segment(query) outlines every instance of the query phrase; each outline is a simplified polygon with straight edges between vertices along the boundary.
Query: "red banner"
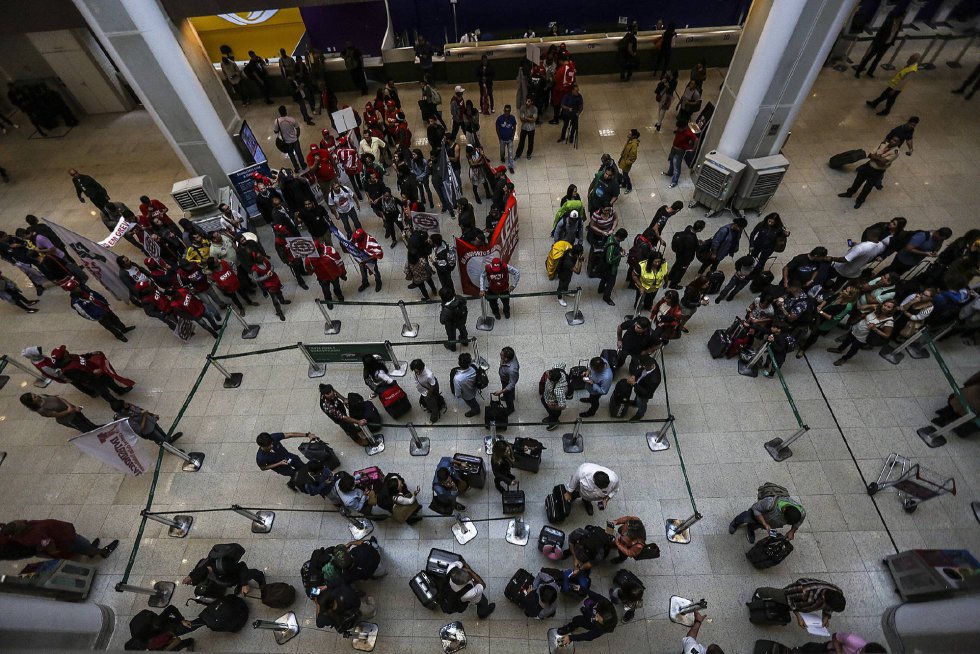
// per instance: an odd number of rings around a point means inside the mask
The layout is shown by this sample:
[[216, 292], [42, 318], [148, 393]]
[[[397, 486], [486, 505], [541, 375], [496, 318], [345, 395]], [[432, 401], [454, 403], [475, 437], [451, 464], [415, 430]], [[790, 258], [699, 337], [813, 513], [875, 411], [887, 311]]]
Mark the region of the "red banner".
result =
[[486, 265], [493, 257], [500, 257], [505, 264], [509, 262], [518, 245], [519, 237], [519, 224], [516, 200], [516, 195], [512, 194], [508, 200], [504, 213], [497, 225], [488, 246], [480, 248], [459, 238], [456, 239], [458, 267], [463, 294], [475, 296], [479, 294], [479, 281]]

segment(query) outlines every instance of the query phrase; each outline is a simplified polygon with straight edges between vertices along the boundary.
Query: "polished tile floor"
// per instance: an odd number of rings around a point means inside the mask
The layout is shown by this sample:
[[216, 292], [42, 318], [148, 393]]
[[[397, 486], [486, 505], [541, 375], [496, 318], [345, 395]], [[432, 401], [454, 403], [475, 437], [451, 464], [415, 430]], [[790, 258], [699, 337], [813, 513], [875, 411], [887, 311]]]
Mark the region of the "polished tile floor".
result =
[[[670, 595], [708, 599], [710, 622], [701, 637], [732, 652], [749, 652], [756, 637], [801, 643], [808, 637], [798, 628], [764, 629], [749, 625], [744, 603], [757, 585], [782, 585], [804, 575], [826, 579], [844, 588], [849, 605], [831, 626], [880, 639], [880, 615], [898, 599], [880, 560], [897, 549], [962, 546], [980, 554], [980, 532], [968, 506], [980, 493], [980, 449], [975, 441], [953, 437], [945, 448], [930, 450], [914, 435], [950, 391], [934, 359], [906, 360], [896, 367], [867, 351], [840, 369], [820, 346], [805, 361], [789, 358], [785, 378], [810, 432], [795, 445], [792, 459], [777, 464], [762, 450], [764, 441], [793, 433], [796, 422], [777, 380], [739, 376], [732, 361], [710, 359], [704, 345], [713, 330], [727, 325], [751, 298], [746, 290], [734, 303], [704, 307], [691, 322], [691, 333], [666, 350], [667, 382], [655, 397], [651, 417], [665, 417], [668, 388], [680, 446], [654, 454], [645, 447], [644, 425], [585, 426], [585, 455], [562, 454], [559, 435], [536, 427], [511, 428], [506, 434], [538, 437], [548, 445], [540, 473], [519, 475], [529, 500], [526, 518], [534, 535], [544, 523], [543, 496], [585, 459], [611, 466], [623, 479], [610, 515], [638, 514], [663, 552], [660, 559], [627, 566], [639, 572], [647, 588], [642, 617], [580, 650], [610, 653], [644, 641], [648, 652], [676, 652], [685, 630], [665, 618]], [[152, 508], [165, 512], [239, 504], [279, 509], [271, 534], [252, 535], [247, 520], [233, 513], [199, 513], [188, 539], [169, 539], [163, 526], [150, 522], [143, 534], [129, 583], [179, 580], [214, 543], [235, 540], [246, 545], [248, 563], [299, 587], [299, 568], [314, 547], [345, 541], [348, 531], [339, 516], [285, 511], [324, 505], [285, 490], [281, 477], [254, 468], [254, 436], [261, 431], [315, 431], [337, 446], [348, 471], [375, 464], [427, 489], [438, 457], [455, 452], [479, 453], [485, 433], [480, 425], [421, 430], [433, 440], [429, 458], [410, 458], [405, 430], [390, 430], [386, 452], [370, 459], [334, 428], [317, 407], [317, 390], [298, 351], [231, 360], [229, 369], [246, 373], [241, 389], [225, 390], [216, 371], [209, 371], [181, 419], [182, 447], [207, 453], [202, 471], [184, 474], [173, 457], [165, 457]], [[903, 214], [913, 228], [951, 227], [956, 235], [977, 224], [979, 136], [976, 103], [949, 94], [977, 59], [975, 52], [958, 72], [943, 66], [914, 78], [888, 119], [876, 117], [861, 101], [877, 95], [886, 79], [862, 80], [828, 69], [821, 73], [786, 146], [790, 173], [767, 209], [780, 212], [792, 233], [785, 259], [821, 243], [837, 254], [870, 223]], [[506, 522], [480, 523], [478, 539], [460, 548], [443, 520], [428, 520], [415, 527], [379, 522], [376, 531], [391, 565], [388, 579], [366, 585], [378, 602], [379, 652], [439, 652], [438, 627], [461, 617], [474, 652], [545, 652], [545, 631], [562, 621], [528, 622], [502, 595], [507, 580], [520, 565], [534, 572], [547, 562], [532, 545], [521, 549], [502, 540]], [[122, 647], [129, 616], [146, 606], [143, 596], [115, 593], [133, 546], [151, 477], [127, 478], [82, 455], [64, 441], [71, 432], [26, 412], [16, 400], [28, 378], [8, 367], [12, 380], [0, 393], [0, 449], [9, 455], [0, 468], [0, 519], [49, 517], [71, 520], [85, 536], [122, 539], [118, 553], [103, 563], [92, 600], [112, 606], [119, 622], [112, 646]], [[617, 155], [630, 127], [643, 134], [632, 176], [637, 190], [618, 204], [622, 224], [633, 234], [643, 229], [659, 205], [693, 195], [687, 174], [674, 190], [661, 175], [671, 136], [653, 131], [653, 81], [644, 73], [627, 86], [603, 75], [580, 80], [586, 104], [579, 149], [556, 143], [556, 127], [540, 127], [535, 158], [516, 164], [522, 238], [514, 263], [523, 271], [519, 292], [551, 290], [543, 265], [556, 203], [570, 182], [586, 188], [603, 151]], [[28, 212], [48, 217], [92, 237], [103, 236], [102, 223], [75, 199], [66, 170], [72, 166], [99, 179], [115, 198], [135, 206], [143, 193], [169, 201], [170, 184], [187, 176], [146, 113], [89, 118], [62, 140], [28, 140], [25, 127], [0, 138], [0, 161], [11, 173], [11, 184], [0, 184], [1, 228], [11, 232]], [[128, 399], [174, 420], [213, 342], [201, 334], [185, 345], [132, 307], [115, 302], [125, 321], [139, 326], [126, 345], [74, 314], [61, 290], [45, 292], [34, 316], [0, 305], [0, 352], [16, 357], [26, 345], [105, 351], [118, 369], [139, 382]], [[614, 344], [614, 328], [628, 310], [633, 293], [618, 289], [616, 309], [607, 308], [583, 276], [585, 325], [569, 327], [553, 297], [515, 301], [513, 319], [477, 335], [480, 351], [493, 361], [502, 345], [513, 345], [523, 366], [516, 418], [534, 422], [544, 417], [534, 389], [541, 371], [558, 359], [572, 366]], [[287, 322], [278, 322], [267, 302], [247, 317], [263, 326], [256, 341], [242, 341], [234, 324], [220, 344], [219, 354], [321, 340], [400, 340], [397, 308], [338, 307], [333, 317], [344, 321], [341, 336], [324, 338], [314, 291], [299, 291], [286, 274]], [[726, 523], [753, 500], [756, 487], [767, 480], [784, 484], [809, 510], [792, 556], [777, 568], [757, 573], [744, 559], [745, 535], [728, 536]], [[433, 546], [458, 550], [487, 580], [498, 609], [490, 620], [432, 613], [418, 605], [407, 585]], [[849, 185], [851, 174], [826, 168], [828, 156], [846, 149], [874, 147], [888, 130], [913, 113], [921, 116], [913, 157], [902, 156], [861, 211], [835, 195]], [[864, 489], [890, 452], [902, 453], [957, 481], [959, 494], [930, 502], [908, 516], [891, 491], [869, 498]], [[305, 631], [281, 650], [303, 652], [342, 651], [349, 647], [336, 633], [312, 629], [313, 606], [304, 600], [294, 607]], [[416, 298], [404, 285], [404, 246], [385, 252], [383, 293], [358, 295], [348, 281], [347, 298], [391, 301]], [[237, 635], [196, 633], [201, 650], [276, 651], [271, 633], [246, 629]], [[684, 470], [702, 519], [689, 546], [666, 543], [663, 520], [692, 514]], [[978, 350], [951, 339], [941, 345], [951, 371], [960, 382], [978, 369]], [[402, 358], [422, 357], [445, 383], [454, 359], [441, 347], [407, 343]], [[472, 518], [500, 516], [497, 495], [490, 488], [464, 497]], [[335, 365], [326, 378], [343, 391], [365, 392], [358, 368]], [[436, 307], [412, 308], [423, 340], [442, 336]], [[93, 420], [109, 420], [108, 407], [64, 387], [50, 387], [85, 406]], [[271, 109], [253, 105], [244, 115], [267, 138], [271, 127]], [[687, 208], [666, 228], [669, 234], [704, 214]], [[412, 127], [419, 126], [413, 86], [402, 93]], [[448, 423], [462, 423], [465, 407], [451, 398]], [[605, 565], [593, 581], [607, 591], [614, 568]], [[710, 99], [725, 72], [715, 69], [704, 86]], [[498, 106], [513, 97], [514, 85], [498, 84]], [[574, 602], [564, 601], [559, 619], [578, 613]], [[276, 611], [254, 604], [255, 617], [274, 618]], [[180, 586], [173, 602], [181, 608], [191, 589]], [[484, 140], [496, 151], [489, 120], [484, 120]], [[565, 530], [587, 521], [577, 508]], [[370, 230], [381, 231], [374, 216], [362, 211]], [[724, 223], [720, 217], [707, 220], [709, 232]], [[426, 422], [417, 406], [410, 417]]]

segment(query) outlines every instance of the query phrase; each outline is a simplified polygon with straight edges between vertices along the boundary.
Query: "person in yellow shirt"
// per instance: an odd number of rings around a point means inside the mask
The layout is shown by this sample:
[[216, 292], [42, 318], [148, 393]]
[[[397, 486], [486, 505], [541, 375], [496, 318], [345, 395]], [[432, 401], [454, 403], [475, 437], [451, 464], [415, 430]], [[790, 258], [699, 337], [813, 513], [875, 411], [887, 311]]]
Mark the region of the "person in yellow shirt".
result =
[[629, 133], [627, 142], [625, 144], [618, 162], [618, 166], [621, 172], [620, 183], [624, 188], [624, 192], [627, 194], [631, 193], [633, 189], [632, 182], [629, 176], [629, 172], [637, 158], [640, 133], [637, 129], [631, 129]]
[[877, 115], [882, 116], [888, 115], [898, 96], [911, 78], [911, 75], [919, 70], [918, 63], [921, 57], [921, 53], [914, 53], [908, 59], [905, 67], [895, 74], [882, 92], [876, 99], [865, 102], [869, 107], [874, 108], [883, 101], [885, 102], [885, 108], [881, 111], [877, 112]]
[[662, 253], [654, 250], [646, 259], [640, 262], [632, 272], [632, 276], [636, 291], [634, 303], [638, 310], [639, 303], [642, 295], [643, 308], [648, 311], [652, 309], [654, 300], [668, 273], [668, 266]]

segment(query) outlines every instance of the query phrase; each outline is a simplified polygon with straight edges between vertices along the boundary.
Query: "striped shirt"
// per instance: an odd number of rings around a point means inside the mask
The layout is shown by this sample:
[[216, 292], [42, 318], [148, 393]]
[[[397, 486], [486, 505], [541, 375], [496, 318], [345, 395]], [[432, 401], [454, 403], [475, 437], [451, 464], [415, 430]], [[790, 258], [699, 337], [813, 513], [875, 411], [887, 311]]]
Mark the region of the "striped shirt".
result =
[[825, 606], [825, 595], [827, 591], [834, 591], [843, 594], [840, 588], [828, 582], [810, 578], [801, 578], [784, 588], [786, 601], [791, 610], [803, 613], [813, 612], [822, 609], [825, 614], [829, 615], [832, 611]]

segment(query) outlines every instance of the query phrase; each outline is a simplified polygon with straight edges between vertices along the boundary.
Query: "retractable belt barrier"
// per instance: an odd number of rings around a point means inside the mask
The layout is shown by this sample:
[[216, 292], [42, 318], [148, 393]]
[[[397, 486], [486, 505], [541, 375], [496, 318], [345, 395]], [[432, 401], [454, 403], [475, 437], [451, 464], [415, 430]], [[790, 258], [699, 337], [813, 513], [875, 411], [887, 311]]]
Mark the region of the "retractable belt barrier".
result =
[[20, 370], [34, 379], [33, 385], [38, 388], [46, 388], [51, 382], [51, 380], [42, 376], [35, 370], [28, 367], [16, 360], [6, 355], [0, 355], [0, 390], [10, 381], [9, 376], [2, 374], [5, 368], [8, 364]]
[[665, 392], [665, 399], [669, 418], [667, 424], [671, 430], [678, 458], [693, 512], [691, 516], [685, 519], [673, 518], [667, 518], [665, 525], [666, 537], [668, 541], [678, 544], [689, 544], [691, 540], [690, 528], [703, 517], [698, 510], [691, 486], [677, 435], [674, 418], [670, 408], [669, 389], [664, 353], [664, 349], [661, 349], [660, 354], [663, 385]]
[[[931, 421], [937, 426], [926, 426], [917, 430], [917, 434], [929, 447], [934, 448], [942, 446], [947, 442], [946, 436], [952, 432], [958, 432], [972, 422], [973, 428], [980, 427], [980, 419], [978, 415], [979, 407], [971, 406], [952, 374], [944, 358], [939, 351], [936, 341], [927, 330], [921, 330], [924, 332], [925, 344], [939, 367], [951, 390], [953, 396], [959, 401], [963, 414], [956, 417], [941, 414]], [[948, 329], [940, 333], [944, 335]], [[947, 407], [951, 413], [952, 408]]]
[[810, 428], [802, 419], [796, 404], [770, 346], [766, 343], [765, 350], [768, 355], [797, 423], [797, 431], [785, 440], [777, 437], [765, 443], [765, 449], [775, 461], [780, 462], [791, 457], [793, 453], [789, 446], [808, 432]]

